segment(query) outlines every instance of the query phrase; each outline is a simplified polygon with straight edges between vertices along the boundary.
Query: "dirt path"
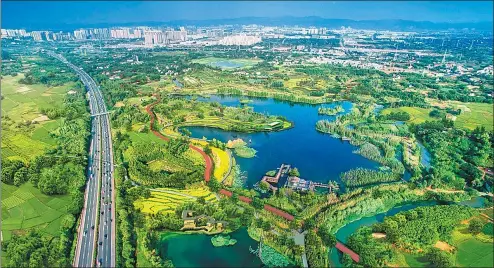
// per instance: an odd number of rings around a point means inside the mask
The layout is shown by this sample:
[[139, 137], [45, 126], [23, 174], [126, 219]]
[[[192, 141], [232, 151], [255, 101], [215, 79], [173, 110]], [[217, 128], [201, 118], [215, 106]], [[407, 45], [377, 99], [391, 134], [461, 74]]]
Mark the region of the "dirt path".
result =
[[[154, 130], [153, 127], [152, 127], [155, 121], [156, 117], [153, 111], [152, 112], [153, 107], [159, 103], [161, 99], [159, 95], [154, 95], [158, 98], [157, 99], [156, 101], [146, 106], [146, 112], [150, 115], [151, 119], [150, 124], [150, 128], [153, 134], [159, 138], [163, 140], [168, 141], [169, 139], [170, 138], [166, 137], [158, 131]], [[198, 152], [204, 158], [206, 167], [205, 169], [204, 178], [206, 182], [209, 182], [212, 169], [212, 161], [210, 157], [201, 149], [193, 145], [189, 144], [189, 148], [190, 148]]]
[[430, 191], [440, 193], [462, 193], [466, 191], [462, 190], [452, 190], [440, 189], [438, 188], [432, 189], [430, 186], [425, 189], [428, 191]]

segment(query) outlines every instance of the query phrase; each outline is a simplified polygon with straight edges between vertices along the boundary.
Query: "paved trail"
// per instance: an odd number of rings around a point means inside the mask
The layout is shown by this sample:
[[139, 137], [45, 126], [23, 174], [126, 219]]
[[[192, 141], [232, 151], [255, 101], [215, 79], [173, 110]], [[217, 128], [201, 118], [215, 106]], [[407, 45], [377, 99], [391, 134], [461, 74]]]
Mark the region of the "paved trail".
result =
[[[156, 95], [157, 99], [156, 101], [148, 105], [146, 108], [147, 113], [150, 115], [151, 119], [150, 124], [150, 128], [154, 135], [163, 140], [168, 141], [169, 139], [170, 138], [163, 136], [160, 132], [153, 129], [153, 125], [155, 121], [156, 117], [153, 111], [152, 112], [153, 107], [159, 103], [161, 99], [159, 95]], [[201, 149], [189, 143], [189, 147], [194, 150], [201, 154], [205, 161], [206, 166], [204, 176], [205, 182], [209, 182], [212, 169], [212, 161], [210, 157]]]

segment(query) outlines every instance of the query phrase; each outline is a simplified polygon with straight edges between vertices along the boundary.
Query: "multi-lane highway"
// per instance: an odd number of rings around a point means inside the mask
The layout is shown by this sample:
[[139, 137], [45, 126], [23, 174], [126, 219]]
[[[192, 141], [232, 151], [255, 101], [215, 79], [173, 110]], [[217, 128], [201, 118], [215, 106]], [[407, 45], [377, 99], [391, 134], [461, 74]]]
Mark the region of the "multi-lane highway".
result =
[[78, 237], [75, 257], [74, 266], [79, 267], [91, 267], [96, 265], [102, 267], [115, 267], [115, 230], [115, 186], [113, 178], [113, 173], [114, 169], [113, 162], [112, 144], [109, 118], [102, 94], [95, 82], [89, 75], [80, 68], [70, 63], [63, 57], [48, 50], [48, 54], [60, 60], [76, 72], [85, 86], [88, 92], [90, 109], [92, 117], [92, 136], [88, 169], [84, 208], [81, 214], [81, 220], [78, 231]]

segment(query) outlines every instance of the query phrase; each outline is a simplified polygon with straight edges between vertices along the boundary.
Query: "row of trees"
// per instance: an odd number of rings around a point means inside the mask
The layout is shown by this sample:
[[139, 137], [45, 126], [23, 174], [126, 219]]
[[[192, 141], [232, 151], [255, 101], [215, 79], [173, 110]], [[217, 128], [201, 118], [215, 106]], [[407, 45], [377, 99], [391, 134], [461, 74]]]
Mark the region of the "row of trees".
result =
[[391, 182], [399, 181], [401, 179], [401, 175], [399, 174], [368, 169], [360, 168], [356, 168], [343, 173], [340, 176], [343, 183], [348, 187], [358, 187], [380, 183]]

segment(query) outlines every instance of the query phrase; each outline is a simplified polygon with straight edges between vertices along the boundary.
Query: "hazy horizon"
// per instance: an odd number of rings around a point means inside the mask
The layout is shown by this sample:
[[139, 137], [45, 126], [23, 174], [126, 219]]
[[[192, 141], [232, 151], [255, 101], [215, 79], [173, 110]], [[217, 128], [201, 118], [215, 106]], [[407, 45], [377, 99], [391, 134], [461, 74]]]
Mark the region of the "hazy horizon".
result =
[[372, 20], [397, 20], [428, 21], [438, 23], [459, 23], [492, 22], [493, 10], [493, 2], [469, 2], [465, 1], [441, 2], [373, 2], [369, 1], [359, 2], [285, 2], [279, 1], [261, 2], [235, 1], [227, 2], [197, 2], [192, 1], [182, 2], [137, 2], [133, 1], [123, 2], [110, 2], [106, 1], [98, 2], [44, 2], [40, 1], [32, 2], [2, 1], [2, 28], [27, 28], [39, 25], [55, 26], [66, 25], [78, 25], [158, 22], [167, 22], [181, 20], [210, 20], [235, 19], [249, 17], [271, 18], [290, 17], [307, 17], [314, 16], [329, 19]]

